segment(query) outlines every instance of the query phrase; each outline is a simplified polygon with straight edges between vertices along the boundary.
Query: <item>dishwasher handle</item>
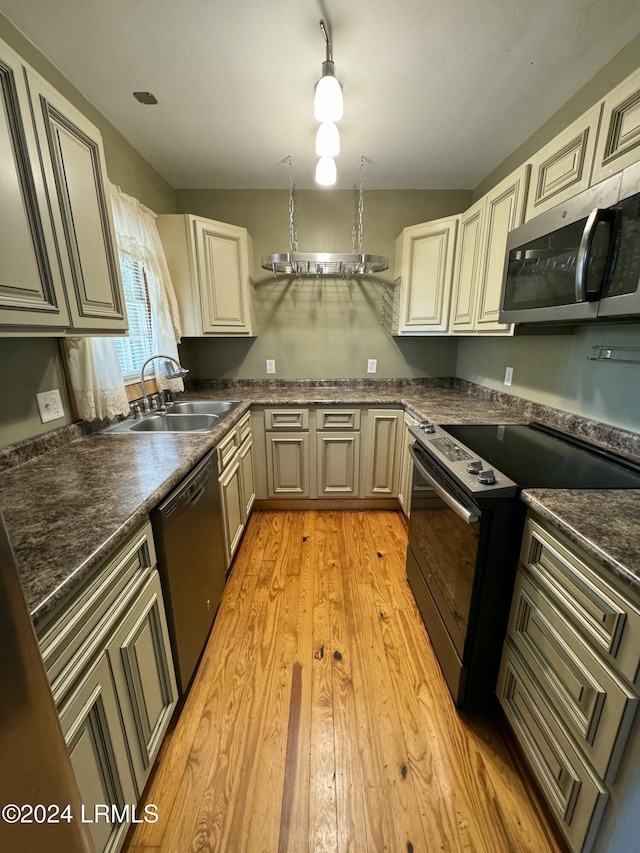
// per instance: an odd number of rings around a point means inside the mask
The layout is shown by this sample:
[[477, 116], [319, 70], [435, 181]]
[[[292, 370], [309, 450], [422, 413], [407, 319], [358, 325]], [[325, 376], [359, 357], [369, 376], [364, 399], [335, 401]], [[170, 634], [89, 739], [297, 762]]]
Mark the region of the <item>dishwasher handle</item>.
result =
[[217, 452], [215, 448], [203, 458], [154, 511], [160, 518], [162, 526], [166, 526], [181, 514], [185, 509], [199, 501], [206, 488], [207, 483], [211, 476], [215, 476], [215, 469], [217, 458]]

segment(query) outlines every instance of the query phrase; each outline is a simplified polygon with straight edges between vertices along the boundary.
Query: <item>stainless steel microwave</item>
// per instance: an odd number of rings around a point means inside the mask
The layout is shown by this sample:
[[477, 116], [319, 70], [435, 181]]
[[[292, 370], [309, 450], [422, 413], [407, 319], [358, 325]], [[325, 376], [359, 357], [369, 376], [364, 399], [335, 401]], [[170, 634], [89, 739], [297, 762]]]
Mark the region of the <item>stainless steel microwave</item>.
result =
[[521, 324], [580, 323], [589, 321], [640, 318], [640, 162], [515, 229], [509, 234], [501, 299], [500, 322]]

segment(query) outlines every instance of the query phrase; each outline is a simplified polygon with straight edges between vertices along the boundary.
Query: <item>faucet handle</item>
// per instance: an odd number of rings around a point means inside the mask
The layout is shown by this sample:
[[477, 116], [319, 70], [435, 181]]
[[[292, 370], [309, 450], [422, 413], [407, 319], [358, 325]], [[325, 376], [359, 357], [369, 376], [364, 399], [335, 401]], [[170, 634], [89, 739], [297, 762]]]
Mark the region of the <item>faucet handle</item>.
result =
[[130, 405], [130, 415], [132, 415], [134, 419], [140, 419], [142, 414], [140, 404], [137, 402], [132, 402]]

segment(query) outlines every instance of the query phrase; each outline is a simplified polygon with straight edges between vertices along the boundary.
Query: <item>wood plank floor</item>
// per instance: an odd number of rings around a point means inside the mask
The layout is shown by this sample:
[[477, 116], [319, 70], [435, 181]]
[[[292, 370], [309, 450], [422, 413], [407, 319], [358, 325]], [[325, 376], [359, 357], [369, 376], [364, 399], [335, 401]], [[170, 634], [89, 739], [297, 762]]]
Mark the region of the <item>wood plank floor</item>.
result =
[[251, 517], [205, 653], [180, 716], [165, 741], [143, 802], [156, 804], [160, 820], [132, 828], [124, 848], [127, 853], [193, 853], [205, 851], [317, 853], [399, 851], [467, 851], [542, 853], [559, 849], [513, 763], [495, 721], [458, 713], [454, 708], [408, 586], [404, 570], [407, 531], [398, 513], [379, 511], [302, 511], [298, 512], [255, 512]]

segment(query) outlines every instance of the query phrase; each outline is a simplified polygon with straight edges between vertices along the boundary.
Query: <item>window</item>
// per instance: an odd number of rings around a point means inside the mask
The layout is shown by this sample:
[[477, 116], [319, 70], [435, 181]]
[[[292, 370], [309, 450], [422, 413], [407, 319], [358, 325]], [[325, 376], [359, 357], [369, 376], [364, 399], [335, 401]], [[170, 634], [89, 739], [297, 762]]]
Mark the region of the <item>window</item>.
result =
[[147, 280], [143, 264], [120, 257], [120, 264], [129, 328], [128, 338], [116, 338], [117, 352], [125, 383], [130, 384], [139, 381], [141, 367], [154, 352], [154, 336]]

